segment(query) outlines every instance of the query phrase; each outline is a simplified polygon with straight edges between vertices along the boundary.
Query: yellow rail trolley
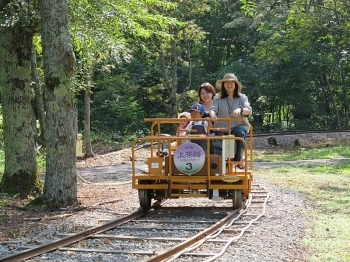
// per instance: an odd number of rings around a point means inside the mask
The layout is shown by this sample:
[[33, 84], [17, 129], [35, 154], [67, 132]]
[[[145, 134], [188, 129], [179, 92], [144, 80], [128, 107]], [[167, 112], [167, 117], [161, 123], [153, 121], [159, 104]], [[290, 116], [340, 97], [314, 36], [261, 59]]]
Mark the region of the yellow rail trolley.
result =
[[[150, 209], [152, 199], [160, 201], [166, 199], [170, 199], [182, 197], [205, 197], [214, 200], [232, 199], [233, 203], [233, 209], [241, 208], [251, 192], [251, 188], [253, 177], [253, 129], [251, 125], [246, 140], [232, 135], [223, 135], [226, 133], [231, 134], [225, 130], [221, 130], [213, 128], [209, 128], [207, 135], [198, 135], [190, 133], [185, 137], [180, 137], [168, 135], [164, 136], [161, 132], [161, 125], [177, 124], [184, 119], [170, 118], [151, 118], [143, 120], [151, 123], [150, 131], [150, 135], [145, 137], [139, 138], [134, 141], [132, 147], [132, 188], [138, 190], [140, 206], [146, 209]], [[147, 160], [148, 171], [140, 172], [135, 166], [135, 151], [140, 143], [148, 143], [150, 147], [150, 154]], [[242, 141], [244, 159], [240, 161], [233, 161], [237, 140]], [[231, 126], [231, 121], [244, 121], [244, 118], [222, 118], [217, 121], [227, 121], [227, 126]], [[213, 151], [211, 147], [216, 144], [222, 149], [220, 153], [208, 153]], [[194, 143], [198, 140], [206, 141], [206, 148], [203, 148], [196, 143]], [[222, 135], [210, 136], [210, 131], [220, 131]], [[203, 119], [190, 119], [190, 121], [211, 121]], [[238, 169], [237, 164], [244, 164], [244, 169]], [[163, 151], [165, 146], [168, 151]]]

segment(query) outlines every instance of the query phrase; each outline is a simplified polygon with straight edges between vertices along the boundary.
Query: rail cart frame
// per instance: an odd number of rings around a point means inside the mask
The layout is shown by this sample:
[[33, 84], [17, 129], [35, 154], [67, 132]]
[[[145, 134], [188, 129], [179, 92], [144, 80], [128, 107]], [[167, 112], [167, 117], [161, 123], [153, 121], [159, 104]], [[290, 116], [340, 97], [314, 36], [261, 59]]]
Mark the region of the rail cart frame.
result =
[[[135, 140], [132, 145], [132, 188], [138, 190], [139, 199], [141, 208], [150, 209], [152, 199], [160, 201], [166, 199], [170, 199], [182, 197], [205, 197], [217, 201], [225, 199], [232, 199], [233, 209], [241, 208], [251, 192], [251, 188], [253, 177], [253, 129], [251, 125], [247, 138], [249, 144], [244, 139], [230, 135], [212, 136], [193, 136], [189, 137], [165, 136], [161, 133], [161, 125], [170, 124], [176, 124], [183, 120], [175, 118], [151, 118], [143, 120], [146, 122], [151, 122], [150, 135]], [[186, 141], [182, 144], [183, 140], [206, 140], [207, 147], [206, 152], [210, 152], [211, 140], [221, 141], [224, 146], [232, 153], [232, 148], [235, 144], [235, 140], [239, 140], [243, 142], [244, 161], [233, 161], [223, 149], [222, 155], [205, 153], [205, 160], [202, 155], [200, 160], [205, 162], [198, 172], [193, 173], [183, 172], [182, 163], [176, 162], [179, 157], [178, 150], [192, 146], [193, 143]], [[148, 171], [140, 172], [135, 166], [135, 153], [138, 144], [150, 143], [150, 154], [147, 160], [148, 167]], [[244, 118], [221, 118], [217, 121], [226, 121], [230, 127], [232, 121], [244, 121]], [[244, 164], [245, 168], [241, 170], [235, 166], [238, 164]], [[204, 119], [192, 119], [189, 121], [201, 121]], [[163, 151], [164, 146], [168, 148], [168, 152]], [[212, 130], [219, 131], [219, 129], [211, 128], [208, 133]]]

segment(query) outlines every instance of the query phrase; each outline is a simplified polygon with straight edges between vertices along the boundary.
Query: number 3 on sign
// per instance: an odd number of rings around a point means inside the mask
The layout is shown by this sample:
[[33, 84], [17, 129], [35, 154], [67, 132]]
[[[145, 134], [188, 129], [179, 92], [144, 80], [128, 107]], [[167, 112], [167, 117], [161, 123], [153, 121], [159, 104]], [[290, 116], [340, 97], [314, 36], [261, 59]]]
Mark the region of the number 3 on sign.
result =
[[192, 168], [192, 163], [187, 163], [186, 166], [186, 170], [192, 170], [193, 166]]

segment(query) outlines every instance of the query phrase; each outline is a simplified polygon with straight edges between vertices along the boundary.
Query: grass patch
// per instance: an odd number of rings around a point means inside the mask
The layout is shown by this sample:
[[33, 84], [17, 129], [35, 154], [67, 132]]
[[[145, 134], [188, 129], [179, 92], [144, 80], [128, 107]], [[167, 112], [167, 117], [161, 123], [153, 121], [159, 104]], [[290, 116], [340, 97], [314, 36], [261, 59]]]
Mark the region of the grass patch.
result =
[[[310, 214], [313, 222], [312, 227], [308, 230], [303, 242], [310, 250], [309, 256], [306, 261], [315, 262], [331, 262], [350, 261], [350, 160], [336, 165], [329, 165], [288, 167], [255, 170], [255, 176], [289, 188], [303, 194], [315, 204], [313, 212]], [[317, 159], [339, 157], [348, 157], [350, 147], [338, 147], [329, 149], [314, 149], [309, 151], [300, 152], [300, 156], [285, 153], [283, 160]], [[281, 159], [280, 155], [270, 158], [273, 159]]]
[[308, 230], [303, 242], [313, 250], [313, 254], [308, 258], [308, 261], [313, 262], [335, 262], [350, 261], [350, 245], [349, 241], [350, 237], [350, 227], [349, 218], [341, 214], [334, 214], [326, 216], [322, 214], [315, 212], [313, 215], [314, 220], [317, 222], [313, 228]]
[[350, 146], [342, 146], [338, 145], [338, 146], [318, 148], [309, 149], [301, 148], [296, 148], [292, 149], [282, 150], [278, 148], [274, 151], [269, 152], [257, 151], [254, 152], [254, 161], [259, 162], [269, 162], [292, 161], [301, 160], [318, 159], [341, 158], [350, 158]]

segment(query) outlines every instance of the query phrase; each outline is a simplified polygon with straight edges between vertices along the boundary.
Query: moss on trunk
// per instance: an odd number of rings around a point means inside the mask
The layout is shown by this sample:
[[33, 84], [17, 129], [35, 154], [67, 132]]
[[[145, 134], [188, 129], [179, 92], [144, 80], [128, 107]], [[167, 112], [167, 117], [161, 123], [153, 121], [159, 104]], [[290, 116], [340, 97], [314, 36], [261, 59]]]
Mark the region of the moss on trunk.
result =
[[75, 57], [69, 35], [68, 24], [68, 8], [67, 1], [62, 0], [58, 1], [49, 0], [41, 1], [42, 38], [44, 69], [46, 88], [46, 128], [45, 132], [46, 148], [46, 175], [42, 198], [46, 205], [52, 207], [66, 207], [77, 203], [76, 153], [77, 119], [77, 111], [75, 103], [75, 93], [71, 81], [74, 73]]
[[29, 196], [37, 196], [42, 194], [42, 190], [43, 184], [39, 179], [36, 171], [33, 171], [33, 173], [29, 174], [25, 171], [19, 171], [10, 177], [4, 176], [0, 183], [0, 188], [3, 188], [5, 192], [11, 196], [17, 195], [22, 198], [26, 198]]
[[[37, 195], [41, 190], [41, 184], [37, 173], [36, 150], [35, 140], [36, 134], [35, 119], [31, 101], [32, 101], [31, 74], [31, 61], [32, 41], [35, 29], [28, 25], [24, 25], [19, 23], [8, 27], [0, 27], [0, 80], [1, 96], [3, 119], [3, 127], [5, 162], [4, 174], [0, 183], [0, 191], [8, 193], [12, 195], [20, 193], [24, 198], [28, 195]], [[3, 22], [4, 17], [0, 17], [0, 23]]]

